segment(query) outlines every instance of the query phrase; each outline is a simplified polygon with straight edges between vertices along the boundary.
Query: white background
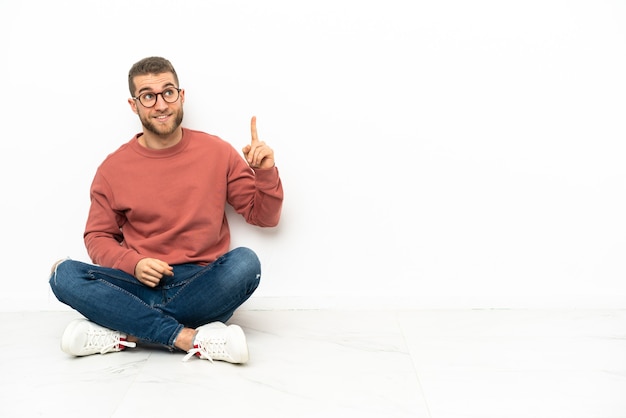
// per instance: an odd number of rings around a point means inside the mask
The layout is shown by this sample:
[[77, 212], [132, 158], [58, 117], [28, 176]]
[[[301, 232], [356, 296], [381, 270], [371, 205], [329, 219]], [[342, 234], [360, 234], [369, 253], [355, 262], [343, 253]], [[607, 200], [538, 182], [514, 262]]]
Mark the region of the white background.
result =
[[51, 294], [47, 283], [50, 264], [63, 256], [89, 262], [81, 237], [89, 204], [88, 191], [95, 169], [102, 159], [142, 129], [128, 105], [127, 71], [135, 61], [153, 54], [172, 60], [186, 94], [184, 126], [219, 135], [239, 149], [249, 140], [249, 117], [257, 115], [260, 138], [274, 148], [286, 195], [281, 225], [262, 231], [232, 216], [233, 244], [254, 248], [263, 261], [263, 281], [250, 304], [257, 307], [482, 308], [621, 308], [626, 300], [626, 186], [625, 144], [626, 86], [626, 3], [622, 1], [397, 1], [318, 0], [311, 2], [284, 1], [128, 0], [89, 1], [0, 0], [0, 76], [2, 253], [0, 310], [65, 309]]

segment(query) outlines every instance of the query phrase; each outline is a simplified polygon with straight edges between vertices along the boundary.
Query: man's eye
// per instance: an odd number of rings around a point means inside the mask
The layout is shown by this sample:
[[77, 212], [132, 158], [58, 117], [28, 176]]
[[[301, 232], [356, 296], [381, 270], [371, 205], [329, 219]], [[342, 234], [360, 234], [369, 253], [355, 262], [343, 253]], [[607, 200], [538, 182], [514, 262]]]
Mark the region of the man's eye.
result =
[[163, 91], [162, 95], [166, 97], [170, 97], [174, 96], [175, 91], [173, 90], [175, 89], [167, 89]]
[[155, 97], [153, 93], [146, 93], [142, 95], [142, 99], [146, 101], [150, 101], [154, 99]]

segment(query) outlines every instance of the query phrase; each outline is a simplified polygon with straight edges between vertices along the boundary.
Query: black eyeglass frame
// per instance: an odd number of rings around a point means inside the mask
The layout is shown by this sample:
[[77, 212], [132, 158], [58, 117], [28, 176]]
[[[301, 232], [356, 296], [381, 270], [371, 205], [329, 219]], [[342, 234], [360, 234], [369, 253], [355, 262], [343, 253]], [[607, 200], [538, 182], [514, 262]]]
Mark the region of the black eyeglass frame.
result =
[[[171, 104], [177, 102], [180, 97], [181, 88], [169, 87], [158, 93], [151, 92], [147, 92], [143, 93], [138, 96], [133, 96], [131, 99], [138, 100], [143, 107], [147, 108], [151, 108], [155, 106], [158, 100], [159, 94], [163, 100], [167, 103]], [[154, 102], [152, 105], [148, 106], [144, 104], [141, 97], [147, 94], [151, 94], [155, 96]], [[174, 90], [177, 92], [175, 100], [170, 101], [162, 94], [170, 90]]]

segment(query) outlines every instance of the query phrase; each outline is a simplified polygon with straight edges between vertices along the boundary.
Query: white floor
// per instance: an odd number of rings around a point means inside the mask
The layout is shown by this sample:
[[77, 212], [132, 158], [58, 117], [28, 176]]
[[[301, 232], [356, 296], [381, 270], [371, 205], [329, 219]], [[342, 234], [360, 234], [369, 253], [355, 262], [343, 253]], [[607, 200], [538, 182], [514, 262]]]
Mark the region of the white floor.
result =
[[154, 347], [130, 349], [123, 352], [79, 358], [67, 357], [59, 348], [59, 339], [66, 324], [78, 314], [71, 312], [0, 313], [0, 417], [199, 417], [410, 417], [414, 418], [489, 417], [603, 418], [626, 417], [626, 311], [518, 311], [496, 310], [452, 311], [281, 311], [241, 310], [232, 319], [246, 330], [251, 358], [248, 364], [241, 366], [192, 358], [188, 363], [181, 362], [183, 355]]

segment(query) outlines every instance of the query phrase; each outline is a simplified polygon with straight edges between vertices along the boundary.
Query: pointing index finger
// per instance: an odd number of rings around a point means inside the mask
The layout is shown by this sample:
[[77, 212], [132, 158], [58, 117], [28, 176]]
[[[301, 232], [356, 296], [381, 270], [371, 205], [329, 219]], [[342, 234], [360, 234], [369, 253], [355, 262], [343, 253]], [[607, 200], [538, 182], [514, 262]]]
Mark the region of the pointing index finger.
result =
[[256, 122], [256, 116], [253, 116], [251, 119], [251, 132], [252, 142], [251, 140], [252, 145], [253, 145], [259, 142], [257, 133]]

